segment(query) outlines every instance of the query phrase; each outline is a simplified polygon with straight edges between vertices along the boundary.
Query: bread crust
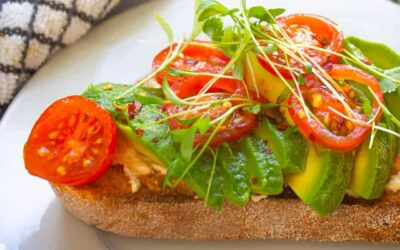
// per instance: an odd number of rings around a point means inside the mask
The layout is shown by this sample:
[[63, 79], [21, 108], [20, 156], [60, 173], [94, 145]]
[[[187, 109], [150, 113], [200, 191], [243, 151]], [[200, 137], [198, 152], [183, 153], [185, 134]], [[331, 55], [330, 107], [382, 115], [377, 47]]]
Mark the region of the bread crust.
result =
[[325, 241], [362, 241], [400, 243], [400, 195], [396, 193], [387, 193], [378, 201], [369, 202], [361, 200], [347, 198], [338, 210], [329, 216], [321, 217], [316, 214], [299, 200], [289, 194], [276, 197], [269, 197], [258, 202], [250, 202], [246, 207], [236, 207], [227, 203], [221, 212], [217, 212], [213, 209], [205, 206], [203, 201], [195, 197], [189, 190], [184, 187], [177, 191], [167, 192], [162, 193], [145, 185], [136, 193], [131, 193], [128, 179], [121, 170], [112, 167], [107, 174], [93, 184], [81, 187], [74, 187], [51, 184], [54, 191], [67, 210], [86, 223], [107, 231], [126, 236], [194, 240], [279, 239]]

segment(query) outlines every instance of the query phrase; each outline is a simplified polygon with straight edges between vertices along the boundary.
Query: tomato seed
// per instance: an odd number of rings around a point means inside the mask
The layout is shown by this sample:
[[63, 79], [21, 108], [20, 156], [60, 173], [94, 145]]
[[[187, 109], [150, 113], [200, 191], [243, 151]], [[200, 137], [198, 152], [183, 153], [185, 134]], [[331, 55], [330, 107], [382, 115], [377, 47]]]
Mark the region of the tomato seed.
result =
[[312, 96], [312, 100], [311, 104], [314, 108], [318, 108], [323, 104], [323, 100], [321, 95], [317, 94], [313, 94]]
[[354, 129], [354, 125], [353, 122], [352, 122], [348, 120], [345, 122], [345, 124], [346, 128], [350, 131], [352, 131]]
[[83, 159], [82, 164], [84, 168], [85, 166], [85, 168], [89, 166], [94, 162], [90, 159], [84, 158], [86, 159]]
[[323, 119], [323, 123], [328, 127], [330, 125], [331, 121], [331, 116], [328, 114], [326, 114]]
[[65, 175], [66, 174], [66, 170], [65, 167], [61, 166], [57, 168], [56, 171], [61, 175]]
[[98, 138], [94, 143], [98, 145], [103, 143], [103, 139], [102, 138]]
[[300, 111], [299, 109], [298, 116], [300, 119], [304, 119], [306, 116], [306, 115], [303, 109], [301, 109]]
[[354, 98], [356, 94], [355, 93], [352, 89], [348, 94], [348, 95], [352, 100]]
[[43, 146], [42, 146], [37, 150], [37, 154], [42, 157], [48, 154], [49, 153], [49, 149]]
[[232, 107], [232, 103], [228, 101], [224, 101], [222, 105], [224, 108], [228, 109]]
[[56, 139], [59, 135], [59, 131], [54, 131], [49, 134], [49, 139]]
[[95, 155], [99, 154], [99, 150], [95, 148], [91, 148], [90, 151]]
[[65, 125], [64, 122], [60, 122], [57, 127], [59, 128], [57, 129], [63, 129]]

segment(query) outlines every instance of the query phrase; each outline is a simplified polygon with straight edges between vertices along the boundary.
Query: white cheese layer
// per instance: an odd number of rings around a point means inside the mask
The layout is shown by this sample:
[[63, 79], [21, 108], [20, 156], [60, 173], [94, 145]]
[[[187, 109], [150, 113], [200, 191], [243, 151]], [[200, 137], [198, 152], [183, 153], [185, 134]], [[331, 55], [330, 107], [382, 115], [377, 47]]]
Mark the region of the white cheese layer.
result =
[[149, 159], [136, 150], [135, 148], [129, 141], [122, 133], [118, 133], [117, 142], [117, 147], [113, 162], [114, 165], [122, 165], [124, 170], [125, 174], [129, 177], [132, 190], [133, 193], [137, 192], [141, 186], [139, 179], [142, 176], [150, 175], [156, 171], [157, 172], [164, 174], [166, 173], [166, 168], [154, 163]]

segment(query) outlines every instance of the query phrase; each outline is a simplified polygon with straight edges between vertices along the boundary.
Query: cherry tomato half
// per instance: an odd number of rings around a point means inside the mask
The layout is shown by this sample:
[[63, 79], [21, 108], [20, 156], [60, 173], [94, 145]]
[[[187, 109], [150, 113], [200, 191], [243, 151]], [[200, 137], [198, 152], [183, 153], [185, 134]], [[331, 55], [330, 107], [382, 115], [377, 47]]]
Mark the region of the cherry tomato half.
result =
[[[241, 109], [238, 109], [231, 115], [228, 118], [224, 123], [211, 141], [209, 145], [214, 146], [224, 142], [228, 142], [236, 140], [253, 130], [256, 124], [256, 115], [246, 112]], [[212, 107], [207, 107], [202, 110], [197, 110], [181, 116], [176, 119], [170, 119], [170, 128], [174, 130], [186, 128], [191, 125], [184, 125], [177, 119], [184, 120], [202, 117], [207, 110], [206, 116], [212, 120], [216, 119], [227, 112], [233, 105], [240, 104], [237, 102], [232, 102], [226, 101]], [[168, 115], [172, 115], [187, 110], [187, 106], [166, 105], [166, 111]], [[211, 131], [204, 134], [196, 134], [194, 143], [196, 145], [200, 145], [205, 143], [211, 135]], [[199, 102], [206, 102], [225, 99], [228, 96], [216, 95], [209, 96], [205, 96], [198, 99]], [[199, 106], [191, 106], [191, 109], [195, 109], [201, 106], [199, 103]], [[234, 94], [231, 96], [241, 97]]]
[[[298, 126], [301, 133], [312, 141], [322, 146], [338, 151], [349, 151], [355, 148], [364, 141], [371, 129], [371, 125], [365, 124], [370, 118], [363, 113], [361, 101], [356, 95], [354, 91], [346, 82], [342, 82], [342, 89], [345, 94], [339, 94], [356, 114], [354, 118], [364, 122], [364, 123], [358, 123], [349, 120], [332, 111], [329, 107], [333, 108], [343, 114], [347, 114], [345, 107], [333, 94], [327, 87], [320, 82], [315, 75], [310, 75], [305, 78], [305, 85], [300, 87], [302, 96], [309, 105], [312, 112], [320, 122], [312, 118], [307, 119], [303, 108], [300, 101], [292, 94], [289, 98], [289, 111], [293, 120]], [[337, 80], [352, 81], [363, 84], [371, 88], [382, 103], [384, 102], [382, 91], [376, 78], [368, 74], [357, 68], [346, 65], [333, 65], [331, 70], [327, 71], [331, 77]], [[380, 119], [381, 113], [378, 102], [374, 99], [372, 106], [374, 114], [376, 114], [376, 122]]]
[[36, 122], [24, 147], [24, 159], [26, 168], [31, 174], [58, 184], [77, 185], [83, 185], [93, 182], [104, 174], [110, 166], [116, 147], [116, 129], [115, 124], [109, 113], [104, 109], [92, 101], [80, 96], [70, 96], [61, 99], [55, 102], [47, 108]]
[[[188, 45], [183, 51], [169, 66], [171, 69], [188, 71], [198, 73], [206, 73], [219, 74], [229, 62], [231, 59], [224, 55], [219, 49], [213, 48], [210, 42], [197, 41]], [[197, 94], [203, 86], [209, 82], [214, 77], [205, 75], [195, 76], [174, 76], [165, 71], [163, 71], [156, 76], [157, 82], [161, 84], [165, 76], [176, 93], [181, 98]], [[213, 85], [210, 91], [220, 91], [233, 92], [240, 88], [243, 85], [241, 81], [235, 79], [219, 78]], [[171, 47], [167, 47], [156, 55], [153, 61], [153, 70], [159, 68], [166, 58]], [[232, 75], [232, 71], [228, 71], [226, 75], [230, 76]], [[173, 44], [172, 50], [176, 48], [177, 44]]]
[[[277, 22], [296, 45], [308, 45], [326, 49], [334, 52], [341, 53], [343, 46], [343, 35], [338, 25], [326, 18], [321, 16], [308, 14], [292, 14], [294, 15], [285, 16], [277, 18]], [[312, 48], [299, 46], [298, 49], [302, 51], [316, 62], [320, 66], [327, 68], [332, 64], [337, 63], [340, 57]], [[282, 50], [279, 50], [274, 53], [268, 55], [270, 60], [274, 63], [287, 66], [287, 62]], [[304, 71], [305, 69], [304, 65], [292, 57], [288, 56], [288, 60], [291, 68], [296, 68]], [[277, 76], [276, 71], [272, 68], [270, 64], [260, 57], [258, 57], [260, 64], [271, 73]], [[290, 80], [293, 79], [289, 71], [278, 66], [277, 68], [283, 77]]]

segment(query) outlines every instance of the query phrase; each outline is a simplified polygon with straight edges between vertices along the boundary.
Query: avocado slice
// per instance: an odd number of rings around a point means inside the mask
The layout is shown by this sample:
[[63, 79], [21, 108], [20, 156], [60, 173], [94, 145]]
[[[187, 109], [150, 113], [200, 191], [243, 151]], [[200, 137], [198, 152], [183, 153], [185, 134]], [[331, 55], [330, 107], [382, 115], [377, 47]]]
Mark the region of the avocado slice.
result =
[[255, 134], [262, 139], [267, 141], [269, 146], [274, 154], [284, 174], [290, 174], [299, 173], [303, 171], [307, 155], [308, 144], [306, 139], [301, 135], [296, 127], [290, 127], [283, 131], [277, 129], [275, 124], [273, 124], [270, 120], [264, 117], [260, 119], [260, 126], [255, 130]]
[[278, 163], [275, 158], [268, 146], [264, 144], [263, 140], [254, 136], [245, 136], [239, 143], [239, 147], [244, 154], [247, 162], [246, 167], [249, 178], [251, 185], [251, 189], [253, 193], [264, 195], [275, 195], [280, 194], [283, 190], [283, 175]]
[[[365, 199], [377, 199], [383, 194], [385, 187], [391, 176], [391, 169], [396, 150], [396, 140], [393, 136], [379, 130], [375, 136], [375, 138], [372, 147], [369, 149], [370, 139], [364, 141], [357, 151], [354, 164], [350, 185], [350, 189], [358, 195]], [[380, 124], [380, 126], [385, 126], [384, 124]]]
[[322, 148], [314, 144], [309, 144], [305, 168], [304, 172], [297, 174], [287, 176], [285, 180], [291, 188], [303, 202], [309, 206], [320, 215], [324, 216], [334, 212], [341, 203], [345, 195], [351, 176], [351, 171], [353, 162], [352, 157], [352, 153], [335, 152], [331, 150]]

